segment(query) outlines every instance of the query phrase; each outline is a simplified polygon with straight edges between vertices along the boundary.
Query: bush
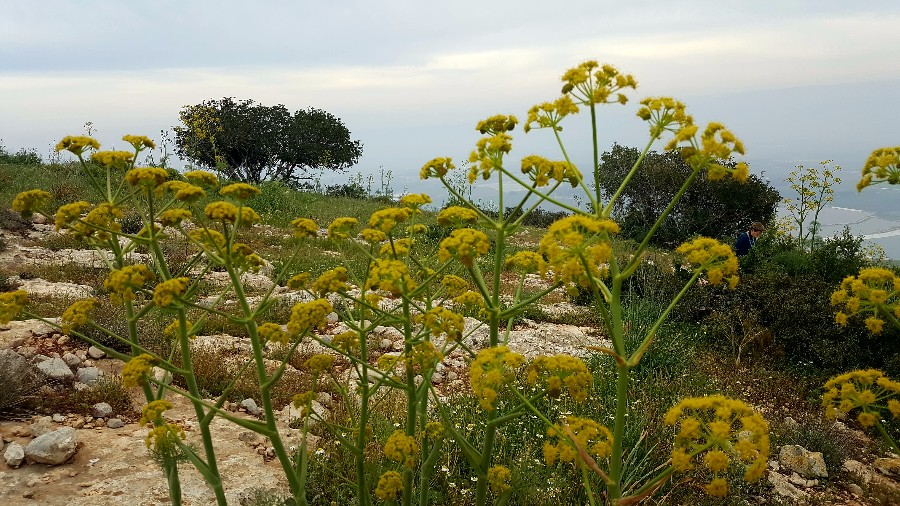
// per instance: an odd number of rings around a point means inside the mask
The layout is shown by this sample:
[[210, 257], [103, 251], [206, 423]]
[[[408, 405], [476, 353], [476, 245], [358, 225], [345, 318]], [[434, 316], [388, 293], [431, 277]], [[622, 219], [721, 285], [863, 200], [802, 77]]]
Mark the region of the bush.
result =
[[19, 149], [16, 153], [12, 153], [6, 150], [7, 149], [0, 144], [0, 164], [19, 165], [37, 165], [42, 163], [42, 160], [35, 150], [27, 150], [23, 148]]

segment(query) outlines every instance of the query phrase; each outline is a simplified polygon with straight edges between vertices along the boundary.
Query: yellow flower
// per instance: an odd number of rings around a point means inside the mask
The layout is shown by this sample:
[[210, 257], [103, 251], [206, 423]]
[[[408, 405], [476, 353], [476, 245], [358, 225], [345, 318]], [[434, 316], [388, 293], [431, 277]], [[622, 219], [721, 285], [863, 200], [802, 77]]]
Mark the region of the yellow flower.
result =
[[427, 438], [433, 440], [438, 440], [444, 435], [445, 429], [442, 423], [435, 421], [431, 421], [426, 424], [424, 432]]
[[683, 244], [676, 249], [678, 253], [682, 254], [688, 262], [695, 265], [695, 271], [707, 271], [710, 284], [719, 284], [728, 276], [737, 276], [738, 268], [738, 261], [732, 248], [714, 239], [703, 237], [699, 237], [691, 241]]
[[730, 461], [727, 454], [720, 450], [713, 450], [706, 453], [704, 457], [704, 463], [709, 470], [715, 473], [723, 472], [728, 466]]
[[168, 177], [168, 173], [165, 169], [154, 167], [149, 167], [145, 168], [134, 168], [128, 171], [125, 175], [125, 181], [132, 186], [140, 186], [146, 188], [154, 188], [164, 183]]
[[623, 74], [613, 66], [608, 64], [599, 65], [596, 61], [589, 60], [572, 69], [567, 70], [562, 77], [563, 84], [562, 93], [571, 95], [576, 103], [584, 105], [613, 103], [626, 104], [628, 99], [621, 91], [628, 88], [635, 89], [637, 84], [633, 76], [629, 74]]
[[257, 331], [260, 338], [265, 342], [269, 342], [281, 344], [286, 344], [289, 340], [288, 334], [284, 331], [280, 325], [270, 322], [259, 325]]
[[142, 354], [130, 359], [123, 367], [121, 375], [122, 377], [122, 382], [125, 387], [135, 387], [145, 385], [152, 369], [156, 362], [155, 358], [148, 354]]
[[[563, 425], [555, 424], [547, 430], [548, 438], [544, 445], [544, 454], [547, 465], [552, 466], [557, 461], [576, 464], [577, 467], [581, 467], [583, 462], [576, 448], [575, 443], [593, 457], [599, 459], [608, 458], [612, 452], [613, 437], [611, 432], [604, 426], [593, 420], [579, 417], [567, 416]], [[564, 430], [564, 426], [568, 428], [574, 436], [573, 442]]]
[[328, 238], [335, 238], [346, 239], [349, 237], [349, 233], [352, 228], [358, 225], [358, 220], [351, 217], [338, 217], [328, 227]]
[[75, 221], [80, 219], [82, 214], [88, 210], [91, 206], [87, 201], [78, 201], [73, 203], [62, 205], [57, 211], [55, 215], [55, 223], [57, 232], [64, 229], [68, 229], [72, 224]]
[[52, 198], [52, 194], [43, 190], [35, 189], [19, 193], [12, 202], [12, 210], [18, 212], [25, 218], [29, 218], [34, 212], [43, 210], [49, 203]]
[[123, 170], [131, 166], [134, 160], [135, 155], [134, 152], [118, 151], [99, 151], [92, 154], [91, 161], [96, 164], [108, 169], [116, 169]]
[[294, 230], [294, 236], [299, 238], [312, 237], [317, 237], [318, 227], [314, 220], [304, 218], [298, 218], [290, 222]]
[[232, 223], [236, 221], [238, 213], [238, 208], [233, 204], [223, 201], [217, 201], [207, 205], [204, 211], [206, 216], [211, 220]]
[[0, 324], [7, 324], [17, 315], [28, 302], [27, 293], [23, 289], [10, 292], [5, 292], [0, 295]]
[[329, 293], [334, 293], [346, 291], [349, 287], [347, 283], [349, 276], [346, 268], [339, 266], [324, 273], [312, 283], [310, 290], [315, 293], [319, 294], [319, 296], [323, 296]]
[[452, 256], [462, 263], [465, 267], [473, 267], [475, 258], [487, 254], [490, 248], [490, 243], [486, 234], [477, 230], [469, 228], [453, 230], [450, 236], [441, 241], [438, 257], [441, 262], [447, 262]]
[[414, 317], [414, 322], [421, 324], [431, 332], [433, 336], [444, 335], [448, 340], [458, 341], [462, 338], [465, 322], [463, 316], [453, 312], [443, 307], [437, 307]]
[[457, 228], [468, 224], [469, 225], [476, 223], [478, 219], [477, 212], [469, 208], [458, 206], [450, 206], [438, 212], [437, 219], [437, 224], [443, 226], [453, 227]]
[[560, 396], [564, 388], [576, 402], [583, 402], [587, 399], [587, 395], [592, 383], [592, 377], [585, 363], [580, 359], [566, 355], [558, 355], [554, 356], [537, 356], [526, 369], [526, 380], [532, 386], [539, 380], [545, 382], [548, 394], [552, 399]]
[[218, 186], [218, 180], [216, 175], [210, 172], [201, 170], [196, 170], [192, 171], [184, 172], [183, 176], [187, 179], [191, 181], [195, 181], [200, 184], [203, 184], [209, 186]]
[[539, 273], [543, 275], [547, 269], [547, 265], [542, 255], [535, 252], [525, 251], [520, 251], [507, 258], [506, 263], [506, 267], [516, 269], [523, 273]]
[[861, 269], [857, 276], [848, 276], [842, 281], [840, 287], [831, 295], [831, 303], [837, 308], [835, 320], [838, 324], [845, 325], [849, 317], [859, 313], [869, 314], [864, 322], [871, 333], [876, 334], [882, 333], [885, 320], [879, 315], [890, 314], [900, 314], [900, 286], [893, 272], [888, 269], [875, 267]]
[[442, 278], [441, 283], [442, 287], [446, 290], [448, 297], [455, 297], [461, 295], [469, 289], [469, 283], [464, 279], [455, 275], [447, 275]]
[[387, 240], [387, 235], [380, 230], [375, 229], [371, 228], [365, 228], [360, 233], [361, 238], [366, 242], [373, 244], [376, 244]]
[[173, 192], [176, 200], [184, 202], [194, 202], [205, 196], [205, 191], [200, 187], [187, 182], [175, 180], [170, 180], [156, 187], [156, 194], [161, 196], [166, 192]]
[[150, 431], [146, 437], [145, 443], [147, 447], [157, 455], [163, 455], [170, 459], [179, 457], [182, 453], [179, 444], [180, 440], [185, 439], [186, 435], [184, 429], [177, 425], [167, 423], [156, 427]]
[[295, 275], [288, 280], [286, 286], [293, 290], [300, 290], [305, 288], [309, 282], [310, 278], [310, 274], [306, 272]]
[[431, 203], [432, 201], [429, 195], [422, 193], [424, 194], [408, 194], [401, 197], [399, 202], [402, 206], [417, 209], [424, 205]]
[[523, 174], [527, 174], [537, 187], [547, 186], [551, 179], [558, 183], [567, 182], [574, 188], [578, 185], [582, 175], [575, 166], [566, 161], [551, 161], [537, 155], [531, 155], [522, 159], [521, 166], [521, 170]]
[[215, 230], [203, 228], [205, 229], [197, 229], [189, 231], [189, 237], [194, 241], [198, 243], [208, 250], [215, 251], [222, 249], [226, 242], [225, 236]]
[[290, 334], [296, 336], [314, 327], [323, 328], [327, 317], [333, 310], [332, 304], [325, 299], [317, 299], [309, 302], [302, 302], [293, 306], [287, 328]]
[[893, 185], [900, 182], [900, 146], [895, 147], [887, 147], [874, 150], [867, 159], [862, 169], [862, 178], [857, 186], [858, 192], [868, 185], [886, 182]]
[[487, 470], [487, 479], [493, 492], [498, 493], [505, 492], [511, 488], [510, 483], [512, 475], [508, 468], [501, 466], [493, 466]]
[[164, 399], [160, 399], [149, 402], [149, 403], [142, 407], [142, 415], [139, 421], [139, 425], [144, 426], [148, 424], [152, 424], [158, 421], [162, 422], [162, 414], [168, 410], [173, 409], [173, 404], [169, 401]]
[[137, 152], [141, 151], [146, 148], [153, 149], [157, 146], [152, 140], [145, 136], [130, 135], [126, 135], [121, 139], [132, 145]]
[[134, 299], [134, 290], [139, 290], [143, 288], [146, 283], [153, 281], [155, 276], [146, 265], [140, 264], [136, 264], [119, 269], [111, 271], [104, 283], [104, 288], [111, 292], [111, 296], [115, 295], [114, 301], [129, 301]]
[[162, 226], [167, 227], [178, 227], [182, 221], [192, 219], [192, 213], [186, 209], [175, 208], [173, 209], [169, 209], [160, 213], [157, 219]]
[[377, 211], [372, 214], [369, 221], [369, 226], [373, 228], [381, 231], [386, 234], [390, 234], [396, 226], [396, 225], [405, 221], [411, 217], [412, 213], [412, 209], [403, 207], [405, 208], [389, 208]]
[[410, 276], [409, 270], [406, 264], [399, 260], [381, 259], [377, 259], [371, 263], [369, 271], [369, 276], [365, 284], [365, 290], [382, 290], [387, 291], [396, 296], [402, 293], [404, 290], [408, 292], [415, 289], [416, 285]]
[[333, 335], [332, 344], [331, 345], [347, 354], [350, 354], [360, 348], [360, 335], [355, 331], [350, 330]]
[[219, 194], [226, 197], [230, 197], [242, 202], [246, 201], [251, 197], [259, 194], [260, 192], [259, 188], [246, 183], [235, 183], [225, 186], [220, 190]]
[[705, 491], [710, 495], [714, 497], [723, 497], [727, 494], [728, 488], [727, 483], [725, 479], [720, 477], [714, 479], [708, 484], [704, 486]]
[[866, 319], [865, 324], [869, 331], [876, 335], [881, 333], [885, 322], [878, 318], [873, 316]]
[[403, 482], [402, 475], [395, 471], [388, 471], [383, 473], [379, 479], [375, 490], [375, 494], [377, 498], [384, 501], [397, 499], [403, 491]]
[[498, 346], [481, 350], [470, 365], [469, 374], [470, 385], [483, 410], [493, 410], [497, 399], [498, 391], [515, 379], [517, 370], [524, 364], [524, 356], [511, 351], [505, 346]]
[[397, 429], [388, 438], [384, 446], [384, 453], [387, 458], [400, 463], [406, 467], [410, 468], [414, 468], [418, 455], [419, 449], [417, 441], [412, 437], [405, 434], [403, 430]]
[[692, 459], [688, 452], [683, 447], [674, 447], [671, 458], [672, 466], [677, 472], [686, 472], [693, 468]]
[[[607, 271], [606, 264], [613, 254], [609, 243], [609, 235], [619, 232], [618, 224], [610, 220], [602, 220], [580, 215], [573, 215], [556, 221], [549, 227], [547, 233], [540, 241], [539, 253], [547, 258], [547, 262], [553, 270], [555, 280], [565, 283], [575, 283], [586, 288], [590, 286], [589, 277], [599, 279], [605, 276]], [[586, 272], [585, 265], [589, 268]]]
[[334, 356], [323, 354], [315, 354], [304, 362], [303, 366], [314, 374], [321, 374], [329, 371], [332, 369], [334, 362]]
[[87, 136], [66, 136], [55, 146], [55, 151], [59, 152], [64, 150], [69, 151], [81, 158], [82, 153], [87, 149], [98, 150], [100, 146], [99, 142]]
[[178, 277], [160, 283], [154, 288], [153, 301], [158, 307], [169, 307], [174, 303], [176, 298], [182, 296], [185, 292], [190, 284], [190, 279], [186, 277]]
[[425, 164], [420, 171], [420, 178], [424, 180], [430, 177], [443, 177], [451, 170], [455, 168], [450, 158], [439, 157], [432, 160]]
[[74, 302], [65, 310], [61, 316], [61, 329], [64, 334], [68, 334], [74, 329], [87, 323], [89, 318], [89, 313], [93, 311], [98, 305], [98, 301], [92, 297]]

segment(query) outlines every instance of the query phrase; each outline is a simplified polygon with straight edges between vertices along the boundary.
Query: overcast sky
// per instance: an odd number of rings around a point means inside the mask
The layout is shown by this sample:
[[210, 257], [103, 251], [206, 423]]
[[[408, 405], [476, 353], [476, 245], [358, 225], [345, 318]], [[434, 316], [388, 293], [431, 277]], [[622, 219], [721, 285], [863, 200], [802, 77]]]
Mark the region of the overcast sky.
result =
[[[122, 134], [145, 134], [157, 139], [161, 130], [177, 125], [180, 107], [228, 96], [296, 109], [316, 106], [338, 116], [364, 145], [364, 156], [353, 172], [393, 171], [397, 182], [414, 176], [422, 164], [437, 155], [465, 159], [477, 138], [474, 123], [497, 112], [524, 115], [531, 105], [558, 97], [561, 72], [589, 58], [610, 63], [637, 77], [639, 85], [629, 106], [604, 109], [601, 145], [645, 143], [645, 125], [633, 116], [640, 97], [666, 94], [684, 100], [699, 123], [721, 120], [745, 141], [752, 168], [781, 179], [796, 164], [833, 158], [855, 177], [867, 154], [875, 147], [900, 144], [900, 1], [640, 1], [468, 1], [311, 1], [155, 0], [149, 3], [114, 0], [0, 0], [0, 138], [8, 149], [33, 148], [43, 155], [64, 135], [84, 133], [83, 123], [92, 121], [104, 148], [122, 147]], [[515, 141], [520, 157], [535, 151], [555, 157], [543, 130], [525, 134], [518, 129]], [[579, 123], [567, 128], [575, 159], [588, 160]]]

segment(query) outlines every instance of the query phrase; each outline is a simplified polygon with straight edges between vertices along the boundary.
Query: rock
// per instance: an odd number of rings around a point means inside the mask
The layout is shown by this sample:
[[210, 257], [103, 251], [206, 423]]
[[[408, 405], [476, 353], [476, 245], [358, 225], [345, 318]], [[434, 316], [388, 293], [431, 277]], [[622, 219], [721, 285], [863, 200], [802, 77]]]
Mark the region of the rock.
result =
[[95, 359], [100, 359], [106, 356], [105, 352], [91, 345], [88, 349], [87, 354], [90, 358]]
[[71, 338], [67, 335], [61, 335], [57, 340], [57, 344], [59, 345], [63, 345], [69, 342], [70, 342]]
[[96, 384], [102, 374], [101, 370], [95, 367], [85, 367], [77, 370], [76, 375], [77, 381], [87, 385], [92, 385]]
[[77, 447], [76, 430], [70, 427], [64, 427], [52, 432], [38, 437], [31, 441], [25, 448], [25, 457], [31, 461], [39, 463], [54, 465], [62, 464], [68, 460], [75, 454]]
[[[302, 421], [303, 417], [303, 408], [297, 408], [291, 403], [286, 406], [280, 413], [280, 419], [289, 425], [293, 422]], [[314, 399], [311, 403], [312, 410], [318, 417], [325, 418], [330, 414], [325, 407]], [[310, 426], [315, 426], [317, 422], [317, 419], [311, 417], [309, 421]]]
[[792, 430], [796, 430], [799, 426], [798, 422], [796, 420], [789, 416], [788, 416], [783, 419], [783, 424], [786, 429]]
[[896, 458], [878, 458], [873, 462], [873, 467], [882, 474], [893, 477], [900, 476], [900, 459]]
[[62, 356], [62, 360], [70, 367], [75, 367], [81, 364], [82, 360], [76, 355], [72, 353], [67, 353]]
[[106, 425], [107, 427], [112, 429], [116, 429], [124, 427], [124, 423], [121, 419], [117, 418], [111, 418], [107, 421]]
[[383, 350], [391, 350], [393, 346], [393, 341], [389, 339], [385, 338], [380, 341], [380, 348]]
[[849, 460], [846, 460], [842, 465], [843, 470], [853, 476], [864, 484], [870, 483], [874, 477], [874, 470], [862, 463], [853, 459]]
[[241, 401], [240, 405], [250, 414], [258, 417], [262, 412], [256, 403], [254, 399], [248, 398]]
[[338, 322], [339, 322], [339, 317], [337, 313], [335, 312], [330, 312], [326, 317], [326, 322], [329, 324], [334, 324]]
[[793, 471], [806, 478], [811, 478], [828, 477], [827, 471], [823, 456], [821, 452], [810, 452], [801, 446], [795, 445], [786, 445], [781, 448], [779, 455], [779, 465], [789, 471]]
[[49, 378], [55, 380], [68, 381], [74, 379], [74, 375], [68, 365], [60, 358], [51, 358], [53, 359], [46, 360], [37, 364], [37, 368]]
[[325, 407], [330, 408], [333, 404], [333, 400], [331, 396], [328, 392], [319, 392], [317, 395], [317, 401]]
[[439, 372], [434, 372], [432, 375], [431, 379], [432, 383], [436, 385], [441, 384], [444, 380], [444, 375]]
[[153, 367], [151, 374], [153, 378], [161, 383], [167, 384], [171, 384], [172, 380], [172, 375], [168, 373], [168, 371], [158, 367]]
[[861, 497], [864, 493], [863, 489], [858, 484], [850, 483], [845, 486], [846, 490], [852, 494], [857, 497]]
[[458, 373], [454, 371], [449, 371], [447, 374], [447, 379], [452, 382], [458, 379]]
[[63, 415], [57, 413], [52, 415], [52, 421], [56, 423], [61, 423], [65, 422], [67, 418]]
[[54, 430], [54, 425], [53, 420], [50, 416], [46, 416], [40, 418], [36, 421], [30, 425], [30, 430], [32, 435], [36, 437], [46, 434]]
[[23, 447], [19, 444], [15, 442], [11, 442], [6, 448], [3, 455], [6, 463], [9, 467], [16, 468], [21, 465], [25, 458], [25, 452]]
[[113, 414], [113, 410], [110, 404], [103, 402], [93, 404], [92, 409], [92, 413], [95, 418], [104, 418], [108, 417]]
[[797, 502], [804, 500], [808, 495], [807, 493], [799, 489], [791, 483], [787, 477], [775, 472], [768, 472], [768, 480], [773, 486], [773, 492], [780, 496], [789, 498]]

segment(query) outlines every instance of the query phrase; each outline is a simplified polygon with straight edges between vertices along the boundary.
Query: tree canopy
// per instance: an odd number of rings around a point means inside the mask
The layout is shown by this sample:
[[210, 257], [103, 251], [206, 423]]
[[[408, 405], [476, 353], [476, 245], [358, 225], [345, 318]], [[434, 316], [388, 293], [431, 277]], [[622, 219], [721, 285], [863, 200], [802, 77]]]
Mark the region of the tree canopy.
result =
[[[770, 222], [774, 217], [781, 198], [776, 189], [752, 173], [744, 184], [729, 177], [718, 181], [710, 181], [705, 172], [700, 174], [653, 237], [653, 241], [659, 245], [674, 246], [696, 235], [702, 235], [732, 242], [753, 221]], [[613, 215], [620, 225], [623, 236], [642, 240], [693, 170], [676, 151], [660, 153], [651, 151], [647, 153], [639, 169], [614, 206]], [[639, 149], [617, 145], [601, 156], [600, 186], [607, 199], [615, 192], [640, 155]], [[727, 166], [733, 162], [723, 162]]]
[[350, 132], [340, 119], [323, 110], [310, 108], [292, 113], [283, 105], [265, 106], [250, 100], [237, 101], [233, 98], [227, 97], [220, 100], [208, 100], [196, 105], [184, 106], [179, 114], [183, 126], [174, 127], [176, 151], [180, 156], [201, 166], [219, 171], [226, 178], [255, 184], [269, 180], [280, 181], [295, 187], [304, 179], [307, 171], [314, 169], [344, 170], [356, 164], [362, 153], [361, 141], [351, 139]]

